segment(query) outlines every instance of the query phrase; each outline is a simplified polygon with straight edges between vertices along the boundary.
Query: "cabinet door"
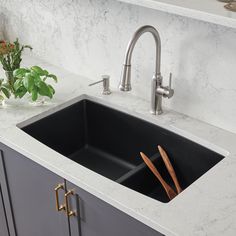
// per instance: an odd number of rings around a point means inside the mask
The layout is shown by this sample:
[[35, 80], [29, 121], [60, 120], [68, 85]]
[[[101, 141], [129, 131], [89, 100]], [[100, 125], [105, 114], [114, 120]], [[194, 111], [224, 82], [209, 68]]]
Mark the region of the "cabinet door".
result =
[[6, 218], [4, 205], [3, 202], [2, 194], [1, 189], [1, 185], [0, 187], [0, 236], [9, 236], [7, 224]]
[[[64, 183], [64, 180], [60, 177], [14, 151], [5, 146], [0, 147], [2, 150], [2, 162], [5, 167], [5, 176], [9, 189], [9, 193], [17, 236], [69, 236], [69, 228], [68, 219], [65, 215], [64, 211], [57, 212], [55, 206], [55, 192], [54, 190], [57, 184]], [[60, 203], [64, 202], [64, 190], [58, 190]]]
[[68, 193], [71, 189], [75, 195], [68, 195], [68, 203], [70, 211], [76, 212], [76, 215], [70, 217], [71, 236], [136, 236], [161, 236], [162, 234], [152, 229], [131, 217], [115, 208], [103, 201], [92, 195], [80, 188], [72, 184], [67, 181], [66, 183]]

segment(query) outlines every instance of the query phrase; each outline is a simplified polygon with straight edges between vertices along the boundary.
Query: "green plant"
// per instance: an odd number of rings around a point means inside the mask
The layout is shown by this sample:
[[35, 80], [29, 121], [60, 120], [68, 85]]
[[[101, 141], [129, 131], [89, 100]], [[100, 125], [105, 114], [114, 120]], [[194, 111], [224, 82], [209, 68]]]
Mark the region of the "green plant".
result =
[[54, 89], [51, 85], [46, 83], [46, 79], [50, 78], [57, 82], [57, 78], [54, 74], [50, 74], [47, 70], [45, 70], [38, 66], [34, 66], [29, 69], [27, 68], [20, 68], [15, 70], [13, 74], [15, 78], [14, 87], [14, 93], [15, 97], [17, 97], [22, 98], [27, 92], [32, 95], [31, 96], [32, 100], [35, 101], [38, 99], [39, 95], [42, 96], [46, 96], [50, 98], [52, 98], [55, 93]]
[[0, 61], [5, 71], [13, 71], [16, 69], [20, 68], [20, 64], [22, 60], [21, 55], [22, 57], [22, 53], [26, 47], [27, 48], [31, 50], [32, 50], [32, 47], [28, 45], [21, 45], [18, 40], [17, 38], [16, 41], [12, 43], [4, 41], [0, 41]]
[[27, 48], [31, 50], [32, 50], [32, 47], [28, 45], [21, 45], [18, 40], [17, 38], [16, 41], [12, 43], [4, 41], [0, 41], [0, 61], [4, 70], [6, 71], [7, 81], [7, 82], [9, 85], [12, 94], [13, 92], [14, 94], [14, 89], [13, 84], [14, 86], [15, 79], [13, 75], [13, 71], [16, 69], [20, 68], [20, 64], [22, 60], [22, 53], [26, 47]]
[[0, 102], [4, 100], [6, 96], [8, 98], [9, 98], [11, 94], [10, 91], [9, 85], [5, 83], [4, 84], [4, 79], [0, 79]]

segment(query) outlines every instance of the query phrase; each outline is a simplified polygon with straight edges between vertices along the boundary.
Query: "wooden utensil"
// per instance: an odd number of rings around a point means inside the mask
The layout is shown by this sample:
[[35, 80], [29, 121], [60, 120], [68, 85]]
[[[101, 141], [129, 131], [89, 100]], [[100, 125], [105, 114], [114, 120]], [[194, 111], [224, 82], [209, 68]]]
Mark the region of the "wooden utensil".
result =
[[171, 200], [177, 195], [173, 189], [167, 184], [152, 162], [144, 153], [140, 152], [140, 154], [142, 158], [146, 164], [152, 172], [157, 178], [160, 182], [165, 190], [170, 200]]
[[158, 149], [162, 158], [167, 169], [174, 183], [177, 190], [178, 195], [181, 191], [182, 193], [182, 188], [181, 188], [178, 180], [174, 169], [167, 154], [163, 148], [159, 145], [158, 144]]

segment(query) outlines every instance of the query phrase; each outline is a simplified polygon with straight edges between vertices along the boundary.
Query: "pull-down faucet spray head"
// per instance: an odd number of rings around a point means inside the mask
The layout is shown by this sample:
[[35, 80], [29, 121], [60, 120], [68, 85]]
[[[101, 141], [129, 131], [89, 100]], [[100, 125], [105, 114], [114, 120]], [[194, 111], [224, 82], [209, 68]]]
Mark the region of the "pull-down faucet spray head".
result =
[[131, 65], [126, 65], [124, 63], [123, 67], [122, 76], [120, 83], [119, 88], [121, 91], [131, 91], [132, 87], [131, 89]]

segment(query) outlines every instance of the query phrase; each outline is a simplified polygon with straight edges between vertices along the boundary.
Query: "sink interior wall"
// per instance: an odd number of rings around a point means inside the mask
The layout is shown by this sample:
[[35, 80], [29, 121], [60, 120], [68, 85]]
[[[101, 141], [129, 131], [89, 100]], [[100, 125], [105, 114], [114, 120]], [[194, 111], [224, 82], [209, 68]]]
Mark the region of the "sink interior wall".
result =
[[183, 190], [187, 187], [216, 164], [224, 157], [176, 134], [145, 121], [88, 100], [83, 100], [57, 112], [27, 126], [23, 128], [24, 131], [43, 143], [60, 153], [94, 171], [137, 191], [154, 198], [163, 202], [169, 202], [160, 184], [145, 165], [140, 157], [139, 152], [141, 151], [152, 158], [157, 168], [171, 185], [172, 183], [169, 176], [157, 150], [157, 144], [161, 145], [167, 152], [175, 169]]
[[[153, 143], [152, 137], [143, 132], [137, 132], [137, 126], [132, 126], [131, 122], [127, 121], [125, 117], [115, 110], [97, 104], [86, 100], [84, 100], [38, 121], [23, 128], [23, 130], [35, 138], [58, 152], [79, 163], [107, 177], [115, 180], [138, 165], [142, 162], [139, 156], [137, 145], [142, 149], [146, 149], [150, 153], [154, 152], [152, 144], [149, 146], [143, 139], [149, 140], [149, 143]], [[124, 136], [126, 138], [120, 138]]]
[[83, 103], [77, 103], [75, 108], [70, 107], [65, 110], [57, 112], [49, 116], [31, 124], [23, 128], [24, 131], [32, 136], [36, 139], [45, 144], [51, 148], [64, 155], [67, 156], [71, 154], [84, 147], [86, 144], [87, 137], [86, 136], [86, 125], [84, 125], [85, 119], [85, 115], [83, 111]]

